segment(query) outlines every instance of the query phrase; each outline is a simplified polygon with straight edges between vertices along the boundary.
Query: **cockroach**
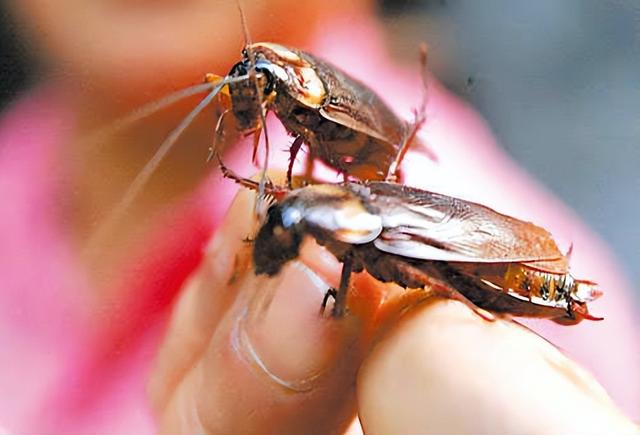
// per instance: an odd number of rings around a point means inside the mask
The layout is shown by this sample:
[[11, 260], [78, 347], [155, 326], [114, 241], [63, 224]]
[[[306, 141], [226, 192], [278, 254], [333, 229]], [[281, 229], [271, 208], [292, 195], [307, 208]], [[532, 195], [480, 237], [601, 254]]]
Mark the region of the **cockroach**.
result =
[[[251, 43], [245, 15], [239, 0], [238, 4], [246, 46], [242, 52], [242, 60], [235, 64], [225, 78], [230, 79], [249, 76], [251, 80], [233, 81], [228, 86], [231, 104], [222, 114], [216, 129], [216, 138], [226, 113], [233, 113], [239, 130], [246, 134], [254, 134], [254, 162], [261, 130], [266, 128], [265, 116], [268, 111], [273, 111], [290, 135], [295, 138], [290, 147], [289, 166], [287, 172], [287, 182], [291, 186], [292, 171], [296, 156], [303, 144], [308, 145], [310, 165], [316, 157], [344, 175], [345, 180], [350, 176], [365, 180], [396, 180], [399, 163], [425, 119], [426, 95], [413, 123], [406, 123], [400, 120], [382, 99], [371, 89], [339, 68], [315, 56], [300, 50], [269, 42]], [[420, 50], [423, 83], [426, 90], [427, 48], [423, 43]], [[266, 160], [264, 171], [268, 162], [268, 136], [265, 130]], [[311, 177], [311, 166], [307, 166], [307, 178]]]
[[[94, 140], [108, 134], [112, 134], [178, 101], [197, 94], [206, 93], [205, 97], [169, 134], [149, 161], [133, 181], [120, 204], [120, 208], [128, 207], [183, 132], [206, 107], [216, 101], [220, 114], [216, 126], [210, 159], [216, 149], [216, 141], [224, 131], [224, 120], [231, 113], [241, 134], [254, 136], [254, 163], [260, 135], [264, 129], [268, 160], [268, 138], [265, 120], [266, 112], [273, 111], [289, 133], [296, 139], [291, 143], [287, 179], [290, 185], [295, 159], [303, 144], [307, 144], [309, 149], [308, 163], [319, 158], [346, 178], [353, 177], [362, 180], [380, 180], [395, 181], [398, 177], [399, 165], [425, 120], [427, 79], [427, 49], [424, 43], [420, 48], [424, 96], [422, 104], [414, 113], [414, 121], [402, 121], [374, 91], [336, 66], [304, 51], [269, 42], [249, 43], [242, 49], [242, 57], [224, 77], [209, 73], [205, 75], [204, 83], [186, 88], [141, 107], [103, 130], [96, 132]], [[437, 157], [424, 146], [422, 150], [434, 161]], [[249, 36], [241, 13], [247, 42]], [[310, 165], [306, 175], [310, 178]]]
[[307, 143], [311, 159], [318, 158], [339, 172], [363, 180], [381, 180], [395, 177], [399, 160], [424, 120], [424, 108], [417, 112], [415, 122], [407, 123], [400, 120], [381, 98], [372, 90], [334, 65], [303, 51], [272, 43], [262, 42], [249, 45], [243, 50], [243, 59], [233, 66], [227, 77], [232, 78], [247, 76], [251, 70], [252, 61], [250, 54], [254, 56], [254, 68], [261, 96], [256, 91], [256, 87], [250, 81], [237, 81], [229, 84], [231, 107], [227, 113], [233, 113], [239, 129], [246, 134], [260, 133], [261, 125], [260, 112], [273, 111], [289, 133], [295, 138], [290, 148], [290, 156], [287, 180], [291, 181], [292, 167], [296, 156], [302, 145]]
[[[137, 196], [158, 166], [182, 133], [205, 108], [216, 100], [221, 113], [216, 124], [211, 157], [216, 150], [216, 141], [224, 131], [224, 119], [231, 114], [235, 118], [237, 127], [241, 133], [254, 136], [254, 162], [261, 132], [264, 130], [266, 152], [263, 170], [267, 170], [269, 146], [265, 120], [266, 112], [273, 111], [289, 133], [295, 137], [290, 149], [287, 179], [290, 187], [295, 159], [303, 144], [307, 144], [309, 151], [307, 178], [311, 175], [311, 165], [314, 159], [320, 159], [347, 178], [354, 177], [363, 180], [396, 180], [401, 161], [425, 120], [426, 95], [412, 122], [401, 121], [382, 99], [373, 90], [330, 63], [303, 51], [269, 42], [248, 43], [242, 52], [242, 59], [223, 77], [207, 73], [205, 83], [184, 89], [141, 108], [98, 134], [110, 134], [175, 102], [198, 93], [208, 92], [201, 101], [166, 138], [153, 156], [132, 182], [122, 199], [96, 234], [100, 234], [123, 214]], [[421, 48], [422, 77], [425, 90], [427, 85], [426, 61], [427, 52], [424, 44]], [[245, 40], [250, 41], [242, 13]], [[436, 158], [429, 150], [423, 149], [432, 159]]]
[[[287, 261], [297, 258], [302, 240], [308, 235], [328, 249], [343, 265], [339, 288], [330, 290], [329, 294], [335, 298], [333, 315], [339, 317], [345, 313], [347, 292], [351, 274], [365, 270], [380, 282], [392, 282], [406, 288], [427, 288], [435, 294], [463, 301], [481, 315], [481, 309], [518, 316], [547, 318], [562, 324], [575, 324], [583, 319], [600, 320], [589, 313], [586, 305], [601, 295], [595, 283], [574, 278], [569, 272], [568, 257], [560, 251], [550, 233], [538, 226], [497, 212], [485, 206], [453, 197], [383, 181], [362, 183], [316, 184], [293, 190], [268, 186], [267, 192], [276, 198], [254, 240], [253, 260], [256, 274], [276, 275]], [[254, 181], [242, 179], [224, 168], [225, 175], [250, 188], [256, 188]]]

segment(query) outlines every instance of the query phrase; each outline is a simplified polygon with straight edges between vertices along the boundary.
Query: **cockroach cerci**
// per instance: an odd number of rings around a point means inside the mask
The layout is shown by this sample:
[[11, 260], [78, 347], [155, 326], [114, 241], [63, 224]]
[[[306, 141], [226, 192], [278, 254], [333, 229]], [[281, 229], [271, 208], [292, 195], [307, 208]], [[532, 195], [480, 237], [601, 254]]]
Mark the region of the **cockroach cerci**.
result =
[[[289, 191], [273, 188], [266, 190], [280, 200], [269, 208], [266, 220], [256, 235], [253, 256], [256, 274], [276, 275], [285, 263], [297, 257], [304, 237], [310, 236], [323, 245], [344, 265], [339, 289], [333, 291], [335, 302], [333, 314], [340, 317], [344, 312], [347, 292], [351, 273], [365, 270], [381, 282], [394, 282], [405, 288], [427, 288], [436, 294], [460, 300], [473, 307], [518, 316], [548, 318], [563, 324], [575, 324], [583, 319], [600, 320], [590, 314], [586, 305], [601, 295], [594, 282], [576, 279], [569, 273], [567, 257], [560, 252], [550, 233], [536, 225], [504, 215], [482, 205], [435, 193], [387, 182], [344, 183], [332, 185], [320, 184]], [[237, 178], [225, 171], [227, 175], [252, 188], [251, 181]]]

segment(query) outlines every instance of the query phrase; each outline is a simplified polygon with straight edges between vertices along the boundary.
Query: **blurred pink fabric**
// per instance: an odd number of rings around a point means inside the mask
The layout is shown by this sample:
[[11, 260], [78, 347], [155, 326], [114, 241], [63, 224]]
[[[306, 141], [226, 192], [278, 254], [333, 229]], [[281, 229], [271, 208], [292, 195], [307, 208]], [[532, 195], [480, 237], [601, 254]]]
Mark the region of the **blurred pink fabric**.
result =
[[[0, 349], [0, 428], [13, 433], [153, 433], [155, 429], [145, 395], [145, 382], [172, 303], [185, 278], [198, 266], [206, 243], [224, 213], [237, 187], [213, 175], [181, 203], [169, 206], [158, 219], [146, 253], [133, 259], [113, 284], [125, 288], [122, 299], [112, 300], [98, 311], [90, 309], [92, 290], [64, 225], [67, 202], [74, 189], [69, 183], [70, 164], [62, 159], [66, 137], [73, 125], [73, 118], [58, 90], [42, 87], [16, 103], [0, 122], [0, 195], [4, 204], [0, 211]], [[410, 152], [405, 162], [406, 183], [482, 203], [550, 229], [565, 245], [574, 244], [572, 263], [575, 275], [599, 282], [606, 295], [592, 306], [592, 313], [605, 316], [604, 322], [586, 322], [574, 327], [562, 327], [543, 320], [526, 323], [566, 351], [593, 372], [627, 414], [640, 419], [640, 339], [635, 322], [638, 313], [629, 287], [607, 248], [568, 209], [505, 156], [478, 115], [434, 83], [430, 89], [428, 121], [420, 136], [440, 158], [436, 164], [417, 151]], [[378, 91], [403, 117], [410, 119], [421, 98], [418, 61], [414, 68], [397, 68], [386, 53], [377, 23], [365, 19], [358, 23], [332, 23], [334, 29], [317, 37], [310, 50], [352, 73]], [[291, 142], [276, 120], [270, 119], [271, 143], [282, 144]], [[278, 153], [279, 165], [284, 166], [287, 153]]]

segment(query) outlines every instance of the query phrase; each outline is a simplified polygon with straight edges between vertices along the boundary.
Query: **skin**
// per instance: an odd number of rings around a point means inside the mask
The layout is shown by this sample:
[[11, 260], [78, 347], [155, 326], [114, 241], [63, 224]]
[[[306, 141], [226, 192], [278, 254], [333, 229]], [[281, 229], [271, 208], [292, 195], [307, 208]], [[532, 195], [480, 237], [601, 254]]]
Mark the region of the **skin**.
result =
[[[486, 322], [456, 302], [431, 300], [418, 305], [405, 317], [402, 308], [415, 305], [423, 297], [379, 284], [365, 275], [356, 276], [350, 302], [351, 315], [340, 321], [317, 318], [318, 305], [328, 285], [338, 284], [340, 266], [330, 255], [311, 243], [304, 248], [300, 262], [291, 263], [282, 274], [271, 280], [255, 276], [250, 267], [250, 248], [241, 240], [253, 231], [251, 194], [241, 192], [208, 248], [205, 260], [183, 288], [150, 377], [148, 390], [161, 433], [327, 433], [360, 429], [351, 422], [356, 412], [366, 433], [634, 433], [638, 431], [613, 405], [596, 381], [546, 341], [509, 320]], [[193, 189], [208, 172], [202, 153], [181, 145], [147, 187], [126, 220], [109, 231], [109, 246], [87, 252], [85, 242], [91, 235], [93, 222], [113, 207], [135, 172], [149, 157], [139, 143], [158, 143], [194, 103], [185, 102], [132, 129], [126, 136], [106, 140], [99, 148], [86, 146], [87, 132], [168, 91], [200, 81], [204, 71], [224, 72], [237, 58], [242, 39], [237, 22], [226, 17], [238, 15], [234, 2], [163, 2], [159, 7], [145, 2], [24, 0], [11, 5], [27, 36], [46, 61], [46, 76], [65, 94], [77, 124], [65, 153], [74, 166], [70, 172], [75, 195], [68, 204], [71, 234], [94, 283], [93, 303], [97, 312], [105, 300], [118, 300], [106, 278], [117, 272], [143, 235], [147, 224], [167, 201]], [[302, 47], [312, 27], [330, 20], [333, 13], [356, 17], [372, 13], [369, 2], [327, 0], [295, 3], [279, 0], [245, 2], [253, 40], [269, 39]], [[196, 123], [184, 143], [203, 143], [210, 136], [210, 122]], [[536, 389], [525, 394], [522, 382]]]

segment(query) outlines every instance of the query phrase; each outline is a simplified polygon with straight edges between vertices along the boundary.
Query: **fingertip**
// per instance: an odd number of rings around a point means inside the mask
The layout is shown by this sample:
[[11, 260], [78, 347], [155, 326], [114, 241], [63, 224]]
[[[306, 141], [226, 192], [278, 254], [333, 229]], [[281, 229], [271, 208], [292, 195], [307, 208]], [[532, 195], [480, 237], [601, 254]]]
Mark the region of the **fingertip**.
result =
[[434, 300], [420, 307], [404, 319], [379, 343], [359, 371], [357, 391], [360, 417], [366, 433], [446, 433], [450, 434], [485, 433], [633, 433], [631, 424], [619, 412], [595, 379], [548, 342], [514, 322], [500, 319], [493, 322], [485, 321], [459, 302]]

